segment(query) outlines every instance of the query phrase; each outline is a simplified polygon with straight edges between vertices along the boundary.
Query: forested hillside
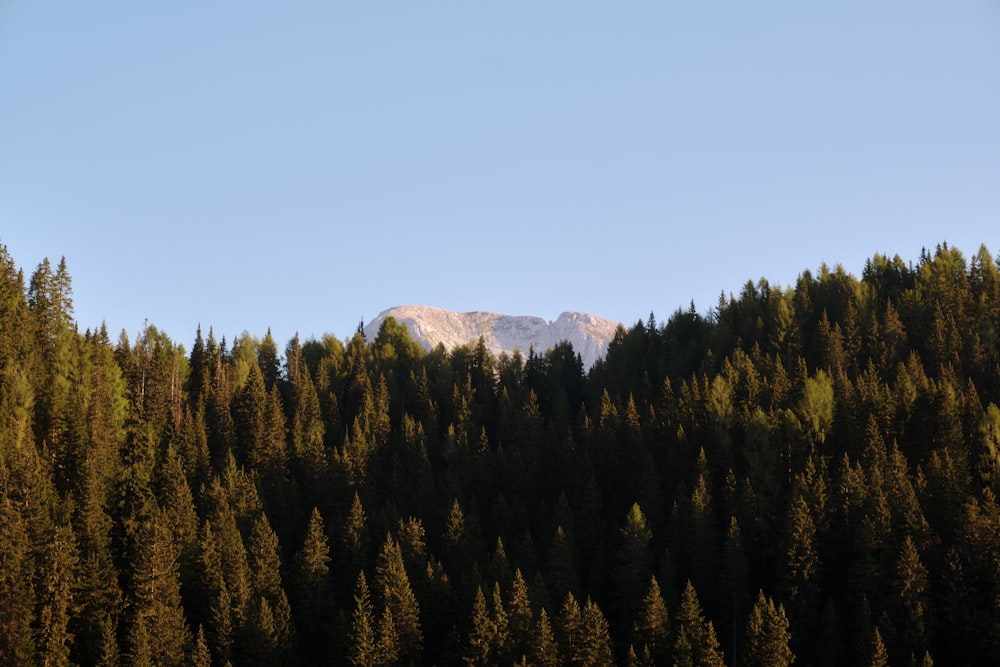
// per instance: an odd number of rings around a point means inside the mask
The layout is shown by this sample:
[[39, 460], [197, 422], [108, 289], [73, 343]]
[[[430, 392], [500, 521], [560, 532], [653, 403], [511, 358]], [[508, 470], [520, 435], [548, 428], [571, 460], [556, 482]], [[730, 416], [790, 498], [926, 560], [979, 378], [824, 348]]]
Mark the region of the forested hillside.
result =
[[42, 262], [27, 280], [0, 246], [0, 664], [5, 665], [732, 665], [990, 665], [1000, 653], [1000, 269], [986, 247], [969, 257], [945, 245], [911, 262], [875, 255], [859, 278], [825, 266], [782, 288], [750, 282], [707, 314], [677, 311], [663, 324], [651, 316], [618, 333], [607, 354], [588, 374], [569, 345], [496, 359], [481, 345], [425, 352], [395, 320], [386, 320], [376, 337], [277, 342], [269, 335], [227, 341], [200, 330], [190, 353], [151, 325], [136, 340], [75, 327], [67, 263]]

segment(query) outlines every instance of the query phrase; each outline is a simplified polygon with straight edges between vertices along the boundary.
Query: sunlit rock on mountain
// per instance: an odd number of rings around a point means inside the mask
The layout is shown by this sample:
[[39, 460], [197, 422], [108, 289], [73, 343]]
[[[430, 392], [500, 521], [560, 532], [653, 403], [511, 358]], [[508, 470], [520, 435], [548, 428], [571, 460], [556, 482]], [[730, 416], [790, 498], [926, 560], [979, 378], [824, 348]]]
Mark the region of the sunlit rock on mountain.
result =
[[481, 335], [488, 350], [496, 356], [506, 351], [509, 355], [517, 348], [526, 357], [531, 346], [539, 354], [563, 341], [568, 341], [582, 358], [585, 370], [604, 355], [619, 323], [588, 314], [575, 312], [564, 312], [551, 322], [535, 316], [513, 316], [481, 311], [463, 313], [425, 306], [406, 305], [387, 309], [365, 325], [364, 332], [369, 341], [374, 340], [383, 321], [390, 316], [407, 327], [414, 339], [430, 349], [441, 343], [449, 350], [457, 346], [477, 342]]

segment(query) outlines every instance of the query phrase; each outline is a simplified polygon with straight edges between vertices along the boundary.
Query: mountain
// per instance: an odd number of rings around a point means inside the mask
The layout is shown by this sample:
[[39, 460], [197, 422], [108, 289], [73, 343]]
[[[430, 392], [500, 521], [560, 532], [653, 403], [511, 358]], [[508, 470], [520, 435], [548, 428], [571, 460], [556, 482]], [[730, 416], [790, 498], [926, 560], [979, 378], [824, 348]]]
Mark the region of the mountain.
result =
[[513, 316], [481, 311], [463, 313], [425, 306], [407, 305], [386, 309], [363, 328], [368, 341], [375, 339], [383, 321], [390, 316], [407, 327], [414, 339], [430, 349], [441, 343], [449, 350], [457, 346], [477, 342], [481, 335], [489, 351], [497, 356], [503, 352], [511, 353], [518, 348], [526, 357], [531, 346], [539, 354], [563, 341], [568, 341], [582, 358], [585, 369], [589, 369], [595, 361], [604, 356], [619, 324], [609, 320], [585, 313], [563, 312], [555, 321], [547, 322], [543, 318], [532, 316]]

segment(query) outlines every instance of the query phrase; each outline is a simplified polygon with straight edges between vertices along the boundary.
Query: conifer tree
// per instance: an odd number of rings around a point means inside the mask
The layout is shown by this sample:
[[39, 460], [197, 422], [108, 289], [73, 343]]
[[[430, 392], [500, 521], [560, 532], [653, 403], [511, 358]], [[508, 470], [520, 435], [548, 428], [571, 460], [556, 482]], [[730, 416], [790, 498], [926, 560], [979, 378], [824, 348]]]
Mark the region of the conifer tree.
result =
[[47, 257], [41, 262], [32, 275], [27, 295], [28, 304], [34, 325], [37, 367], [35, 371], [35, 410], [33, 424], [37, 442], [45, 442], [58, 461], [68, 462], [66, 431], [70, 408], [68, 402], [71, 394], [76, 334], [72, 317], [73, 313], [71, 282], [64, 257], [54, 271]]
[[286, 374], [288, 378], [288, 398], [285, 406], [290, 412], [289, 421], [289, 452], [290, 466], [301, 486], [307, 502], [318, 503], [322, 497], [324, 480], [327, 470], [326, 454], [324, 448], [325, 427], [320, 402], [309, 371], [302, 357], [302, 351], [296, 336], [289, 344], [286, 354]]
[[392, 665], [398, 662], [401, 650], [400, 639], [392, 614], [391, 608], [385, 604], [378, 625], [378, 640], [377, 647], [378, 665]]
[[539, 610], [539, 616], [535, 626], [530, 649], [530, 662], [538, 667], [556, 667], [560, 662], [559, 648], [546, 611], [544, 607]]
[[581, 607], [571, 592], [566, 594], [559, 612], [558, 623], [558, 635], [560, 654], [565, 664], [577, 664], [581, 656], [584, 628]]
[[634, 503], [626, 517], [625, 524], [619, 531], [620, 541], [616, 556], [616, 564], [612, 576], [618, 604], [618, 610], [623, 624], [629, 623], [635, 616], [643, 595], [643, 591], [652, 574], [652, 554], [650, 546], [652, 538], [652, 532], [638, 503]]
[[199, 625], [195, 640], [191, 653], [191, 667], [211, 667], [211, 658], [203, 627]]
[[248, 542], [247, 552], [252, 596], [258, 600], [257, 608], [257, 622], [269, 624], [268, 634], [273, 636], [273, 640], [269, 639], [260, 647], [266, 655], [277, 655], [278, 650], [290, 648], [293, 640], [294, 631], [289, 602], [281, 581], [281, 555], [277, 536], [272, 529], [265, 515], [261, 514], [253, 526]]
[[423, 637], [420, 620], [420, 609], [407, 575], [398, 543], [388, 534], [376, 562], [376, 584], [383, 593], [382, 604], [390, 609], [400, 640], [400, 657], [404, 659], [417, 660], [423, 648]]
[[357, 578], [357, 573], [361, 570], [369, 555], [371, 544], [370, 532], [367, 515], [358, 492], [356, 490], [341, 529], [339, 538], [340, 548], [335, 551], [336, 565], [334, 569], [335, 583], [335, 590], [348, 591], [352, 589]]
[[582, 611], [582, 633], [580, 644], [580, 659], [577, 664], [595, 667], [613, 664], [613, 650], [608, 623], [603, 613], [595, 602], [588, 597]]
[[35, 647], [31, 629], [34, 621], [34, 592], [31, 584], [35, 567], [31, 552], [29, 535], [24, 522], [13, 502], [8, 498], [0, 496], [0, 664], [32, 664]]
[[203, 619], [207, 622], [208, 628], [206, 640], [217, 663], [223, 664], [229, 661], [235, 634], [233, 607], [223, 571], [223, 558], [220, 546], [213, 531], [211, 522], [207, 520], [201, 526], [199, 544], [199, 604], [196, 608], [201, 609]]
[[40, 592], [38, 647], [44, 665], [60, 665], [69, 663], [72, 635], [69, 630], [70, 615], [73, 607], [72, 592], [74, 568], [77, 560], [77, 551], [72, 529], [68, 526], [57, 526], [52, 534], [44, 552]]
[[533, 621], [533, 615], [528, 588], [520, 568], [517, 568], [514, 573], [507, 604], [510, 633], [511, 654], [516, 658], [522, 655], [527, 655], [532, 633]]
[[927, 604], [928, 572], [922, 562], [913, 540], [907, 535], [904, 540], [896, 561], [892, 584], [893, 590], [893, 608], [901, 641], [897, 650], [900, 655], [912, 654], [920, 655], [927, 650]]
[[320, 664], [324, 653], [324, 645], [331, 633], [330, 622], [333, 616], [333, 609], [329, 578], [330, 550], [322, 519], [317, 508], [313, 508], [303, 546], [295, 558], [296, 610], [297, 626], [300, 632], [303, 658], [313, 664]]
[[[131, 599], [133, 610], [133, 629], [138, 642], [132, 649], [142, 652], [141, 644], [144, 640], [160, 665], [181, 667], [186, 664], [188, 648], [192, 640], [182, 606], [177, 548], [165, 518], [161, 513], [149, 527], [140, 545], [139, 557], [132, 576]], [[145, 627], [145, 640], [140, 630], [137, 625]]]
[[878, 628], [875, 628], [872, 637], [870, 656], [868, 662], [869, 667], [888, 667], [889, 663], [888, 653]]
[[745, 638], [745, 648], [742, 663], [750, 667], [787, 667], [794, 662], [794, 657], [789, 646], [790, 636], [787, 619], [783, 607], [775, 604], [772, 599], [764, 597], [763, 591], [760, 591], [751, 611], [746, 627]]
[[698, 665], [721, 667], [725, 664], [712, 623], [705, 620], [697, 594], [689, 580], [682, 595], [679, 606], [674, 618], [673, 643], [673, 659], [675, 666]]
[[130, 625], [126, 642], [125, 663], [128, 667], [158, 667], [159, 661], [153, 658], [154, 654], [146, 624], [141, 618], [136, 618]]
[[817, 614], [818, 578], [820, 574], [820, 561], [816, 544], [816, 528], [810, 511], [803, 496], [799, 495], [793, 499], [789, 512], [786, 533], [786, 552], [787, 558], [783, 581], [784, 590], [792, 613], [792, 618], [796, 620], [797, 624], [794, 630], [806, 633], [813, 631]]
[[484, 665], [499, 664], [498, 647], [495, 643], [497, 630], [488, 610], [485, 596], [481, 587], [477, 587], [473, 602], [470, 620], [470, 628], [468, 636], [466, 652], [463, 660], [466, 665]]
[[379, 664], [379, 656], [378, 643], [375, 632], [373, 607], [365, 575], [362, 570], [358, 575], [354, 595], [354, 609], [352, 619], [348, 650], [348, 659], [350, 664], [356, 667], [373, 667]]
[[669, 651], [669, 620], [667, 608], [663, 599], [658, 582], [655, 576], [651, 576], [647, 592], [641, 603], [635, 625], [635, 643], [641, 648], [646, 648], [653, 659], [659, 663], [666, 662]]

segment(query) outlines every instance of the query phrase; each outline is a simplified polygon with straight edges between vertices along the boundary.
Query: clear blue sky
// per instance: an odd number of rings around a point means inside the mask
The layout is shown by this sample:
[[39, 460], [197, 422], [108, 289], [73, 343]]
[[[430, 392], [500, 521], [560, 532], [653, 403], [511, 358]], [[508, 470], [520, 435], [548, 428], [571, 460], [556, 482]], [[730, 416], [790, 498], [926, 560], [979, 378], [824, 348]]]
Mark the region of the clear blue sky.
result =
[[0, 4], [0, 240], [29, 275], [41, 258], [67, 256], [80, 331], [106, 320], [114, 338], [124, 328], [133, 339], [146, 319], [189, 348], [198, 322], [230, 340], [244, 330], [261, 337], [269, 326], [282, 347], [292, 335], [344, 337], [385, 308], [408, 303], [554, 318], [563, 310], [586, 311], [630, 324], [654, 311], [661, 321], [693, 299], [699, 312], [761, 275], [782, 286], [825, 261], [857, 274], [874, 251], [916, 260], [920, 249], [945, 241], [971, 255], [981, 243], [1000, 252], [1000, 4], [994, 0], [679, 2], [176, 2], [3, 0]]

